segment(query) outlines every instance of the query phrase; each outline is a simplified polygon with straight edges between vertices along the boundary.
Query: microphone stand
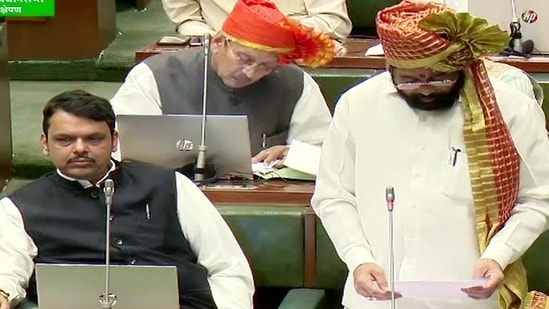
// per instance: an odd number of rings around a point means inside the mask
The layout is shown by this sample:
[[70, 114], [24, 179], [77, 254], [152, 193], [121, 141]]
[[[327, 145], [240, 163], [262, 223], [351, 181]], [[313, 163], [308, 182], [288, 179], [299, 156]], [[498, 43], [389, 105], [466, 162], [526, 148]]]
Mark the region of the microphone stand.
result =
[[390, 279], [391, 299], [391, 309], [396, 309], [395, 292], [395, 268], [394, 245], [394, 226], [393, 217], [394, 201], [395, 197], [394, 192], [394, 187], [390, 186], [386, 188], [386, 200], [389, 218], [389, 235], [390, 257], [390, 276], [389, 281]]
[[112, 199], [114, 192], [114, 183], [112, 179], [106, 179], [104, 185], [104, 191], [106, 206], [106, 240], [105, 267], [105, 290], [100, 300], [103, 309], [112, 309], [116, 302], [116, 295], [110, 293], [110, 220], [112, 204]]
[[207, 147], [206, 144], [206, 132], [207, 110], [207, 94], [208, 76], [209, 60], [210, 38], [210, 34], [204, 34], [203, 40], [204, 60], [203, 85], [202, 105], [203, 105], [202, 115], [201, 132], [201, 142], [198, 148], [198, 152], [196, 164], [194, 173], [194, 178], [195, 182], [200, 182], [205, 180], [206, 168]]
[[511, 0], [512, 12], [512, 20], [510, 24], [511, 49], [512, 50], [519, 53], [523, 53], [522, 39], [521, 26], [520, 22], [517, 16], [515, 0]]

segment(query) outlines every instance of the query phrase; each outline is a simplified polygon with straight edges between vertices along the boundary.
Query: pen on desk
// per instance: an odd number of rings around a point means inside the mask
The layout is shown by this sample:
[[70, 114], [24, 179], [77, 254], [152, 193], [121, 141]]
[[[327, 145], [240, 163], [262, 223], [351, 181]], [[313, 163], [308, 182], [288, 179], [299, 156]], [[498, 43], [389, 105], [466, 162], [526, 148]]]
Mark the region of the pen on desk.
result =
[[146, 215], [146, 219], [149, 220], [151, 219], [150, 211], [150, 207], [148, 203], [147, 203], [145, 207]]
[[266, 137], [267, 137], [265, 133], [263, 133], [262, 136], [262, 143], [261, 145], [262, 149], [266, 149]]

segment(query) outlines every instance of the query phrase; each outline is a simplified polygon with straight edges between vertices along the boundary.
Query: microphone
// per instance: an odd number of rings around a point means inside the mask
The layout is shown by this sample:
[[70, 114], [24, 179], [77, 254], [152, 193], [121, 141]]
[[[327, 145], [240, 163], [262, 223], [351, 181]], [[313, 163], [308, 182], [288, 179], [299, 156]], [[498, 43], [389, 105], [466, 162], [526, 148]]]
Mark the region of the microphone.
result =
[[395, 197], [394, 192], [394, 188], [391, 186], [390, 186], [386, 188], [386, 193], [385, 193], [388, 211], [391, 212], [393, 211], [394, 205], [394, 201]]
[[103, 190], [105, 198], [106, 210], [106, 228], [105, 259], [105, 287], [104, 294], [100, 296], [100, 302], [103, 309], [111, 309], [115, 305], [117, 297], [114, 294], [110, 293], [110, 224], [111, 210], [114, 192], [114, 183], [112, 179], [106, 179], [104, 182], [104, 186]]
[[393, 218], [394, 202], [395, 198], [394, 189], [392, 186], [387, 186], [385, 192], [385, 196], [386, 202], [389, 218], [389, 232], [390, 266], [390, 275], [389, 282], [390, 280], [391, 298], [391, 309], [396, 309], [395, 294], [395, 268], [394, 245], [394, 225]]
[[510, 25], [510, 33], [511, 41], [510, 46], [512, 50], [521, 53], [523, 53], [522, 42], [522, 38], [521, 27], [520, 22], [517, 16], [515, 0], [511, 0], [512, 14], [512, 19]]
[[[106, 179], [104, 183], [104, 190], [106, 204], [108, 208], [112, 205], [112, 199], [114, 192], [114, 183], [112, 179]], [[110, 214], [111, 213], [107, 214], [110, 215]]]
[[[510, 25], [510, 34], [511, 40], [509, 46], [510, 51], [506, 52], [510, 55], [519, 56], [527, 58], [533, 52], [534, 48], [534, 41], [530, 40], [523, 41], [523, 37], [521, 31], [521, 27], [520, 20], [517, 15], [516, 0], [511, 0], [512, 14], [512, 19]], [[523, 18], [523, 22], [529, 22], [529, 20]]]
[[[201, 129], [201, 138], [199, 146], [197, 148], [198, 151], [196, 161], [185, 165], [177, 170], [189, 178], [197, 185], [205, 185], [216, 180], [217, 176], [217, 172], [214, 165], [211, 163], [207, 162], [206, 130], [207, 124], [207, 96], [208, 82], [209, 60], [211, 37], [209, 34], [203, 34], [202, 43], [204, 62], [203, 73], [202, 106]], [[193, 146], [192, 142], [184, 140], [186, 141], [178, 141], [176, 147], [181, 151], [187, 151], [192, 150]]]
[[202, 107], [203, 107], [202, 113], [201, 132], [201, 142], [198, 148], [198, 152], [196, 164], [194, 174], [194, 178], [195, 182], [199, 182], [204, 181], [206, 172], [206, 159], [207, 155], [206, 136], [207, 108], [207, 95], [208, 75], [209, 59], [210, 39], [210, 35], [206, 33], [203, 37], [203, 54], [204, 58], [203, 79]]

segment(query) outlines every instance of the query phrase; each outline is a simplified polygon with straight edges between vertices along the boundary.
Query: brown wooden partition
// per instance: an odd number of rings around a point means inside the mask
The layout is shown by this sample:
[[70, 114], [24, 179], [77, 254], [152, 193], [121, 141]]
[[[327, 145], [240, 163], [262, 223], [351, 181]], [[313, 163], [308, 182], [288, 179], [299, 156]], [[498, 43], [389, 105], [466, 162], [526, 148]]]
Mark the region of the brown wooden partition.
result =
[[25, 60], [67, 60], [96, 58], [114, 39], [116, 35], [116, 11], [115, 0], [55, 0], [55, 17], [33, 18], [7, 18], [9, 54], [10, 59]]
[[8, 70], [8, 58], [6, 32], [6, 25], [2, 17], [0, 20], [0, 191], [2, 191], [5, 186], [7, 180], [9, 179], [11, 170], [12, 148], [11, 123], [9, 79]]

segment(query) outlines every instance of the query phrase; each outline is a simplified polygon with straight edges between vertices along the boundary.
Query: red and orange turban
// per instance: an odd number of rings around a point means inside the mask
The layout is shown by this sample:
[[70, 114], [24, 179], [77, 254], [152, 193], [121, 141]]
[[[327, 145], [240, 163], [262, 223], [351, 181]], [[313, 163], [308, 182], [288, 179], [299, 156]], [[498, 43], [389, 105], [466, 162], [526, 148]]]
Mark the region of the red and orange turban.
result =
[[[378, 12], [376, 22], [377, 29], [388, 65], [403, 69], [428, 68], [437, 71], [447, 72], [459, 70], [465, 72], [465, 84], [460, 93], [465, 117], [463, 129], [476, 214], [476, 225], [480, 251], [484, 252], [490, 240], [504, 225], [517, 202], [519, 186], [520, 159], [507, 126], [498, 107], [494, 91], [487, 74], [482, 57], [496, 54], [505, 48], [509, 41], [509, 36], [495, 25], [490, 25], [486, 20], [474, 17], [468, 13], [457, 13], [443, 5], [431, 2], [416, 2], [405, 0], [399, 4]], [[506, 267], [504, 284], [499, 290], [499, 300], [502, 308], [544, 308], [549, 307], [546, 296], [538, 292], [528, 293], [525, 270], [520, 260]]]
[[293, 61], [299, 61], [303, 66], [318, 67], [331, 61], [335, 55], [334, 44], [329, 36], [302, 25], [298, 22], [290, 19], [281, 13], [273, 2], [266, 0], [239, 0], [222, 26], [223, 33], [229, 38], [245, 46], [279, 54], [279, 62], [284, 63], [289, 63]]

